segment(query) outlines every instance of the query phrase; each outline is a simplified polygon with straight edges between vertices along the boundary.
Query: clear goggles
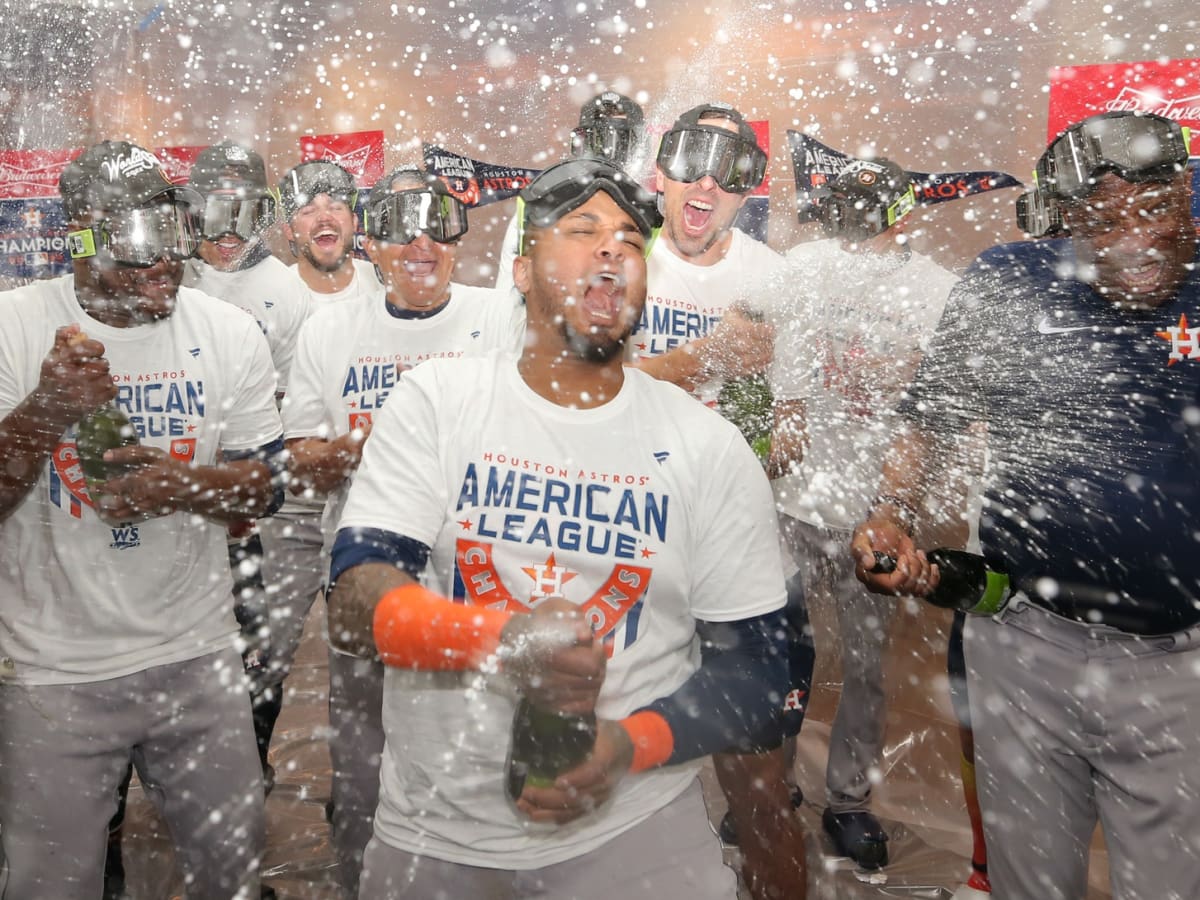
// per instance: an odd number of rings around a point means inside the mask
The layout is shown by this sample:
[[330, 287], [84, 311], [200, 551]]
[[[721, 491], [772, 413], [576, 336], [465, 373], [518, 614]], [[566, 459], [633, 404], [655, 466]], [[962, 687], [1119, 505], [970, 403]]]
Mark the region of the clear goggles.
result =
[[432, 190], [414, 190], [389, 194], [369, 207], [366, 213], [366, 233], [371, 238], [389, 243], [408, 244], [423, 233], [437, 243], [453, 243], [468, 232], [467, 208], [457, 197]]
[[711, 176], [723, 191], [740, 194], [746, 193], [758, 187], [766, 174], [767, 156], [758, 146], [735, 133], [722, 128], [699, 125], [670, 130], [663, 136], [657, 157], [658, 165], [671, 180], [687, 183], [695, 182], [706, 176]]
[[879, 194], [869, 191], [834, 191], [827, 189], [814, 191], [813, 197], [820, 202], [815, 211], [825, 235], [858, 243], [868, 240], [888, 230], [913, 210], [916, 205], [915, 188], [911, 185], [893, 201], [888, 204]]
[[200, 219], [187, 203], [175, 202], [118, 211], [88, 228], [67, 233], [67, 248], [72, 260], [105, 254], [119, 264], [141, 267], [151, 267], [161, 259], [184, 260], [194, 256], [200, 241]]
[[1189, 152], [1187, 135], [1178, 123], [1156, 115], [1122, 111], [1097, 115], [1069, 127], [1053, 141], [1039, 159], [1036, 168], [1037, 183], [1050, 195], [1062, 199], [1080, 198], [1089, 193], [1100, 175], [1109, 170], [1130, 183], [1168, 180], [1186, 166]]
[[623, 167], [630, 159], [638, 138], [625, 121], [611, 121], [597, 123], [584, 127], [576, 127], [571, 134], [571, 153], [576, 157], [588, 155], [607, 159]]
[[275, 218], [276, 203], [272, 196], [245, 197], [234, 194], [210, 193], [205, 199], [202, 234], [202, 238], [214, 241], [227, 234], [231, 234], [245, 241], [249, 241], [272, 224]]
[[1016, 201], [1016, 219], [1018, 227], [1029, 236], [1035, 238], [1050, 236], [1065, 233], [1065, 228], [1057, 199], [1047, 194], [1039, 188], [1035, 187], [1021, 195]]

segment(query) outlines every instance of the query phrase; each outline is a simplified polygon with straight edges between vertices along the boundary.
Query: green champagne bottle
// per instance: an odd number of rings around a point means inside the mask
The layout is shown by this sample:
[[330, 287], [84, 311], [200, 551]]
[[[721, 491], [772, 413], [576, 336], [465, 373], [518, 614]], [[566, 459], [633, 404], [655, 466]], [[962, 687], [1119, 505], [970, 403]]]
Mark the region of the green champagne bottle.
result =
[[117, 447], [138, 445], [139, 440], [135, 430], [126, 415], [111, 401], [87, 415], [79, 422], [76, 434], [76, 446], [83, 471], [90, 491], [106, 480], [119, 474], [114, 467], [104, 462], [103, 457], [106, 451]]
[[594, 712], [583, 715], [565, 714], [541, 708], [522, 697], [514, 714], [508, 770], [507, 792], [514, 802], [520, 795], [525, 785], [537, 787], [550, 787], [559, 775], [572, 769], [584, 761], [593, 749], [597, 734], [597, 724]]
[[[957, 610], [974, 615], [993, 616], [1005, 607], [1012, 594], [1008, 575], [988, 567], [986, 559], [981, 555], [958, 549], [940, 548], [926, 552], [928, 560], [939, 567], [939, 582], [936, 588], [922, 599], [937, 607]], [[875, 555], [876, 563], [872, 571], [883, 573], [895, 571], [895, 559], [877, 551]]]

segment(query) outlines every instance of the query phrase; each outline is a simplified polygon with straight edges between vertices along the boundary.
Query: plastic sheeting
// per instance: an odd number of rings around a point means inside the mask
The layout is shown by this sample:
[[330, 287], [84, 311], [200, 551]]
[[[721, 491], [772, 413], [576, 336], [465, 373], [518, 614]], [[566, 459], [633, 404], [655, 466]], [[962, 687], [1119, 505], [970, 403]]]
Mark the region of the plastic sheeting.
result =
[[[947, 900], [970, 872], [971, 839], [961, 793], [958, 739], [946, 688], [944, 651], [949, 618], [927, 607], [906, 603], [895, 618], [886, 666], [889, 701], [887, 739], [881, 767], [883, 780], [874, 793], [874, 809], [887, 826], [891, 861], [881, 883], [868, 883], [849, 860], [836, 858], [819, 822], [824, 803], [824, 774], [830, 726], [839, 695], [840, 665], [831, 628], [834, 618], [828, 599], [817, 596], [811, 608], [818, 652], [811, 706], [797, 746], [796, 775], [806, 798], [800, 813], [806, 826], [810, 900], [884, 900], [888, 898]], [[318, 624], [325, 608], [319, 603], [313, 609], [303, 643], [287, 685], [287, 696], [271, 750], [278, 781], [268, 800], [268, 850], [264, 863], [265, 881], [275, 888], [281, 900], [336, 900], [335, 860], [323, 811], [329, 796], [330, 764], [326, 745], [328, 672]], [[175, 871], [169, 836], [152, 806], [136, 784], [131, 791], [124, 840], [128, 898], [132, 900], [160, 900], [182, 896], [182, 883]], [[1108, 899], [1106, 856], [1099, 845], [1093, 847], [1092, 886], [1086, 900]], [[714, 826], [724, 812], [724, 802], [711, 771], [705, 771], [704, 785]], [[736, 866], [737, 851], [726, 849], [727, 861]]]

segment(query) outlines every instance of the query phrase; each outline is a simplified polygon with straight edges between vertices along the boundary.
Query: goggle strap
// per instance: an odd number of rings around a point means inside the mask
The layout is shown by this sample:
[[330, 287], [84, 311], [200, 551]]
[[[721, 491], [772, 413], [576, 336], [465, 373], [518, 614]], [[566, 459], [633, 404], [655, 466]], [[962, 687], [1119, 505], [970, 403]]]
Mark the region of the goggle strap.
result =
[[1181, 131], [1185, 149], [1190, 157], [1191, 154], [1191, 129], [1187, 126], [1181, 126]]
[[650, 236], [645, 246], [643, 256], [648, 259], [654, 246], [657, 241], [662, 230], [662, 226], [652, 228]]
[[71, 260], [90, 257], [97, 255], [94, 229], [90, 228], [67, 233], [67, 244]]
[[517, 230], [517, 256], [525, 256], [524, 240], [525, 236], [525, 203], [522, 197], [518, 195], [516, 202]]

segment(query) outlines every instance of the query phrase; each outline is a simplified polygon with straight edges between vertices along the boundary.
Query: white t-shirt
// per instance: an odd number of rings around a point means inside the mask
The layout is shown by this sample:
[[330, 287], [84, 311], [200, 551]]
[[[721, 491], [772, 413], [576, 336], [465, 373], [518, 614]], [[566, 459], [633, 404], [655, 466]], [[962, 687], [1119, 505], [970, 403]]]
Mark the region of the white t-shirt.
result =
[[189, 261], [185, 269], [184, 284], [230, 303], [253, 316], [266, 336], [278, 377], [277, 393], [285, 393], [300, 327], [310, 314], [311, 291], [299, 289], [284, 263], [273, 256], [268, 256], [260, 262], [246, 269], [230, 272], [221, 271], [197, 258]]
[[[294, 284], [310, 297], [309, 314], [310, 318], [316, 311], [330, 307], [337, 307], [344, 312], [347, 308], [343, 304], [362, 298], [385, 296], [385, 290], [371, 262], [351, 256], [354, 274], [350, 284], [342, 290], [330, 293], [313, 291], [301, 277], [297, 266], [290, 267], [290, 275]], [[279, 514], [286, 518], [299, 515], [312, 517], [320, 513], [325, 504], [325, 498], [318, 496], [296, 496], [288, 492], [285, 502]], [[341, 325], [335, 318], [334, 327], [340, 329]], [[285, 410], [288, 403], [286, 396], [283, 402]]]
[[[523, 305], [514, 305], [506, 292], [451, 283], [451, 301], [435, 315], [425, 318], [399, 318], [388, 313], [385, 294], [372, 294], [338, 306], [318, 310], [302, 328], [291, 392], [284, 400], [283, 415], [286, 439], [315, 437], [334, 439], [373, 422], [402, 373], [425, 361], [440, 358], [456, 359], [482, 355], [494, 349], [518, 352], [522, 347], [525, 317]], [[343, 487], [329, 495], [325, 516], [326, 547], [330, 546], [347, 488]]]
[[[739, 303], [752, 310], [761, 310], [768, 304], [767, 288], [772, 278], [783, 266], [783, 258], [769, 247], [734, 228], [729, 249], [723, 258], [711, 266], [696, 265], [678, 256], [661, 238], [655, 242], [648, 259], [646, 302], [641, 321], [627, 345], [627, 359], [632, 362], [642, 357], [655, 356], [709, 334], [731, 306]], [[722, 382], [713, 379], [697, 388], [696, 395], [709, 406], [715, 403]]]
[[[229, 647], [236, 631], [224, 526], [183, 512], [117, 528], [104, 523], [95, 513], [75, 454], [74, 427], [65, 432], [31, 492], [0, 526], [0, 655], [15, 662], [15, 678], [32, 685], [102, 681]], [[89, 318], [76, 300], [72, 275], [0, 294], [0, 416], [6, 416], [37, 386], [42, 360], [52, 347], [56, 328], [77, 321], [88, 335], [103, 342], [118, 392], [117, 404], [128, 415], [142, 442], [204, 466], [214, 464], [219, 450], [244, 452], [280, 438], [281, 426], [274, 402], [275, 377], [266, 341], [252, 317], [228, 304], [188, 288], [180, 288], [174, 313], [157, 323], [116, 329]]]
[[804, 399], [808, 442], [799, 473], [774, 481], [777, 505], [787, 515], [824, 528], [851, 529], [861, 520], [877, 491], [883, 458], [895, 428], [894, 410], [905, 384], [907, 365], [934, 330], [957, 278], [924, 255], [891, 256], [843, 251], [839, 240], [820, 240], [799, 245], [787, 253], [787, 266], [767, 317], [776, 324], [775, 358], [768, 377], [776, 400]]
[[516, 290], [513, 275], [513, 263], [519, 252], [518, 240], [519, 230], [518, 217], [514, 214], [510, 219], [501, 243], [495, 286], [498, 290], [511, 291]]
[[[775, 512], [762, 469], [736, 428], [677, 388], [630, 368], [619, 394], [598, 409], [572, 410], [548, 402], [524, 384], [513, 357], [494, 354], [479, 359], [423, 364], [400, 379], [368, 442], [339, 527], [387, 529], [433, 548], [424, 581], [431, 589], [462, 602], [521, 611], [553, 594], [585, 607], [611, 651], [596, 714], [616, 720], [677, 689], [696, 669], [700, 660], [694, 621], [734, 621], [776, 611], [784, 601]], [[434, 673], [388, 668], [385, 680], [384, 721], [386, 736], [375, 835], [400, 849], [468, 865], [526, 870], [578, 857], [646, 818], [687, 788], [700, 761], [627, 776], [601, 810], [552, 830], [528, 824], [508, 805], [502, 785], [516, 692], [504, 676], [468, 672]]]

